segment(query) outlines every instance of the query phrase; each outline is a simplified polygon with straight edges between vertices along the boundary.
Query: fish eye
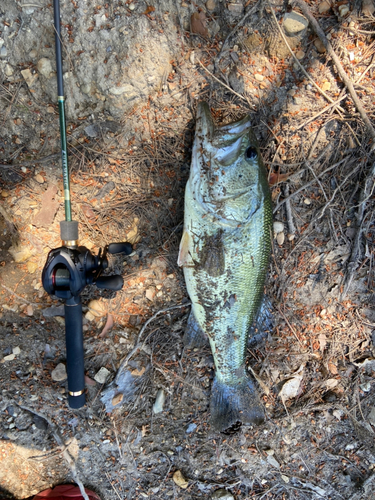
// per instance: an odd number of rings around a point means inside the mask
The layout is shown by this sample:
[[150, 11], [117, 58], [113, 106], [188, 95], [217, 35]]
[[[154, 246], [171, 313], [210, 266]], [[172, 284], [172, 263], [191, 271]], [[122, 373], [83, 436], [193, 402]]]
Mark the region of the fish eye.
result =
[[250, 146], [246, 149], [245, 154], [245, 159], [248, 160], [253, 160], [257, 158], [258, 154], [256, 147]]

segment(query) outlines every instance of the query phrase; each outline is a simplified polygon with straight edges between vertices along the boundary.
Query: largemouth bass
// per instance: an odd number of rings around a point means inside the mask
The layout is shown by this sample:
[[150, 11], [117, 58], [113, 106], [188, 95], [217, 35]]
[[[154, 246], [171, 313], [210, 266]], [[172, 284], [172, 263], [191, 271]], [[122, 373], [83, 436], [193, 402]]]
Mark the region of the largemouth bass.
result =
[[213, 428], [220, 431], [230, 431], [242, 424], [260, 424], [264, 418], [263, 410], [253, 383], [247, 374], [245, 361], [249, 332], [257, 317], [261, 306], [271, 247], [272, 212], [270, 191], [256, 139], [251, 129], [249, 115], [239, 121], [220, 127], [215, 126], [207, 103], [199, 102], [197, 112], [196, 132], [193, 147], [190, 174], [185, 193], [184, 231], [180, 244], [178, 263], [183, 268], [187, 289], [192, 305], [184, 340], [189, 347], [202, 345], [202, 341], [208, 337], [214, 359], [215, 373], [210, 403], [211, 421]]

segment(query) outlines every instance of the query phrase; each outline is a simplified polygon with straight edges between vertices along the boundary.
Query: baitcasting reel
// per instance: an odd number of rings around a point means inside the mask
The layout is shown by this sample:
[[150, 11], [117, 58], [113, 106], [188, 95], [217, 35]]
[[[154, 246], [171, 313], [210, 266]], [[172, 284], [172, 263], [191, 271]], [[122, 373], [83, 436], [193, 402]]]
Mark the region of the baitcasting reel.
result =
[[68, 400], [70, 408], [81, 408], [85, 403], [84, 359], [83, 344], [82, 313], [81, 293], [87, 284], [94, 284], [99, 288], [117, 291], [123, 287], [123, 279], [120, 275], [108, 276], [100, 276], [102, 271], [108, 267], [107, 252], [111, 254], [122, 254], [129, 255], [133, 250], [131, 243], [112, 243], [107, 246], [102, 254], [101, 249], [97, 256], [92, 254], [90, 250], [77, 244], [78, 236], [78, 223], [74, 221], [61, 221], [60, 226], [63, 246], [50, 251], [42, 275], [42, 284], [47, 293], [64, 300], [66, 340], [66, 348], [68, 387]]

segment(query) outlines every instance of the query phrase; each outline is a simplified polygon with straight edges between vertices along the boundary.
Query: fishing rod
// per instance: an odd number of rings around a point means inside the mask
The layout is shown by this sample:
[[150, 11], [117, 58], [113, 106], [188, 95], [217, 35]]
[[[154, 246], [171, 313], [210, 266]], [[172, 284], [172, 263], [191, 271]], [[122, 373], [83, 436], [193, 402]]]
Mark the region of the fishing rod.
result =
[[117, 243], [112, 243], [99, 250], [98, 255], [93, 255], [90, 250], [83, 246], [78, 246], [78, 222], [72, 219], [67, 143], [65, 111], [65, 102], [63, 82], [62, 49], [60, 21], [60, 9], [59, 0], [53, 0], [56, 56], [56, 64], [61, 150], [65, 214], [65, 220], [60, 222], [60, 235], [62, 242], [62, 246], [49, 252], [42, 274], [42, 283], [46, 292], [64, 301], [65, 321], [66, 357], [68, 388], [68, 403], [71, 408], [80, 408], [86, 403], [84, 372], [84, 359], [81, 294], [86, 285], [95, 284], [98, 288], [119, 291], [123, 285], [123, 279], [121, 275], [101, 276], [102, 271], [108, 267], [107, 253], [129, 255], [134, 250], [129, 242]]

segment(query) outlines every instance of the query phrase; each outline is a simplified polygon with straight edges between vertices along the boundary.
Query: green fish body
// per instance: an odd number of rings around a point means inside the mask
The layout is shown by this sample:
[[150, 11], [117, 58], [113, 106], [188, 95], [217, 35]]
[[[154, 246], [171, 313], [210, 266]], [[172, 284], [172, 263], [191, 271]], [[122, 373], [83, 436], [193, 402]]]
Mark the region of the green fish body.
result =
[[215, 127], [208, 105], [202, 101], [198, 105], [195, 140], [193, 146], [191, 170], [185, 193], [184, 231], [181, 242], [178, 262], [183, 268], [187, 288], [192, 304], [192, 310], [185, 335], [185, 342], [190, 347], [201, 345], [204, 337], [208, 337], [215, 363], [215, 373], [210, 404], [212, 426], [217, 430], [222, 431], [233, 429], [242, 424], [261, 423], [265, 416], [253, 383], [247, 374], [245, 362], [249, 332], [257, 317], [261, 306], [271, 247], [272, 210], [270, 193], [266, 173], [248, 115], [240, 121], [220, 127]]

